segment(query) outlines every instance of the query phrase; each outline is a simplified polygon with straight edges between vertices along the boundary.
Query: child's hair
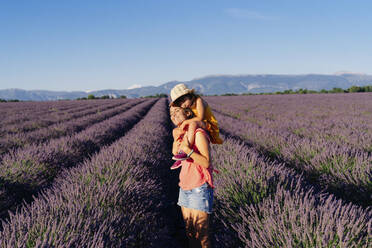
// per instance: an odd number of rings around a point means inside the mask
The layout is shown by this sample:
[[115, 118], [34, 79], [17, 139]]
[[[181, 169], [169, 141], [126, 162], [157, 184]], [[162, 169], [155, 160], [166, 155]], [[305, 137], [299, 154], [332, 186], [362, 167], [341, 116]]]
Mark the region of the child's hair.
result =
[[191, 101], [191, 105], [195, 102], [198, 97], [200, 97], [200, 96], [192, 92], [189, 93], [184, 95], [180, 97], [173, 102], [173, 106], [180, 107], [183, 102], [188, 99], [192, 100]]
[[187, 119], [191, 119], [191, 118], [195, 117], [195, 115], [193, 111], [189, 108], [185, 108], [183, 109], [185, 116], [186, 114]]

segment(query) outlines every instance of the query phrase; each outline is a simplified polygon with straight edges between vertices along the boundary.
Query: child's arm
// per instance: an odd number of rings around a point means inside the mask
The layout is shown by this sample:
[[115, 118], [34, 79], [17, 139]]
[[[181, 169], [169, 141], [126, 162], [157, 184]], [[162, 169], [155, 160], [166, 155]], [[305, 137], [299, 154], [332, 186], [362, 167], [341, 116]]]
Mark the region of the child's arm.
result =
[[205, 107], [207, 106], [205, 106], [201, 97], [198, 97], [196, 100], [196, 107], [198, 115], [192, 119], [196, 119], [193, 121], [203, 121], [205, 112]]
[[181, 134], [181, 130], [180, 132], [179, 128], [174, 128], [172, 132], [173, 137], [174, 139], [172, 147], [172, 151], [173, 155], [176, 155], [178, 152], [180, 145], [181, 142], [178, 139]]

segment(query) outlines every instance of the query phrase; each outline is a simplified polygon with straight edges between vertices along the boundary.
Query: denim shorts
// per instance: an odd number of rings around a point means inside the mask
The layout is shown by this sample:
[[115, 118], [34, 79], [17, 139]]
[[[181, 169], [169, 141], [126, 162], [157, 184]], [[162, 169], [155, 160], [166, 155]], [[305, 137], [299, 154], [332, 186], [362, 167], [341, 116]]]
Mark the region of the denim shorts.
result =
[[207, 184], [209, 183], [205, 183], [199, 187], [191, 189], [192, 190], [183, 190], [181, 187], [179, 193], [178, 205], [181, 206], [192, 209], [194, 209], [206, 212], [209, 214], [213, 213], [212, 212], [213, 202], [213, 189]]

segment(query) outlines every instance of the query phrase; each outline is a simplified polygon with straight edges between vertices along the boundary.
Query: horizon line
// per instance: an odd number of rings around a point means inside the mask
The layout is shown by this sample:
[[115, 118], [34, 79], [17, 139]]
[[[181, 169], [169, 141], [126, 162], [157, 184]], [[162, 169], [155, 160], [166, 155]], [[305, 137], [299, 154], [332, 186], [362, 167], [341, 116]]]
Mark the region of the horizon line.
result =
[[292, 76], [315, 75], [329, 75], [334, 76], [351, 75], [355, 75], [372, 76], [372, 75], [366, 73], [362, 73], [346, 71], [338, 71], [340, 72], [330, 73], [301, 73], [297, 74], [279, 73], [272, 73], [250, 74], [211, 74], [199, 77], [192, 78], [191, 80], [185, 81], [176, 80], [172, 80], [156, 85], [148, 85], [130, 89], [129, 88], [123, 89], [111, 89], [89, 90], [57, 90], [35, 89], [31, 89], [27, 90], [20, 88], [6, 88], [0, 89], [1, 90], [12, 90], [35, 91], [45, 91], [56, 92], [60, 91], [67, 92], [82, 92], [86, 93], [104, 90], [135, 90], [140, 88], [149, 87], [157, 87], [163, 84], [165, 84], [173, 82], [186, 83], [195, 80], [199, 80], [205, 78], [211, 77], [215, 77], [228, 76], [233, 77], [248, 76], [273, 75], [282, 76], [280, 75], [287, 76]]

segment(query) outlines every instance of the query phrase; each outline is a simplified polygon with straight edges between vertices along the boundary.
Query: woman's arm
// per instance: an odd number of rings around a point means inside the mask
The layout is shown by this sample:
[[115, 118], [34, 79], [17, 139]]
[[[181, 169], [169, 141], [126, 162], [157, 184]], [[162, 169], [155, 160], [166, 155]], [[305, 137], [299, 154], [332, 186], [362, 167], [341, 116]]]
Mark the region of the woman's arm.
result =
[[[210, 164], [209, 145], [208, 141], [204, 134], [200, 132], [197, 132], [195, 136], [195, 144], [198, 149], [200, 153], [200, 154], [193, 152], [190, 157], [194, 160], [195, 163], [200, 165], [205, 168], [208, 168]], [[191, 150], [189, 143], [187, 139], [183, 139], [182, 143], [181, 144], [181, 148], [185, 153], [190, 154]]]

